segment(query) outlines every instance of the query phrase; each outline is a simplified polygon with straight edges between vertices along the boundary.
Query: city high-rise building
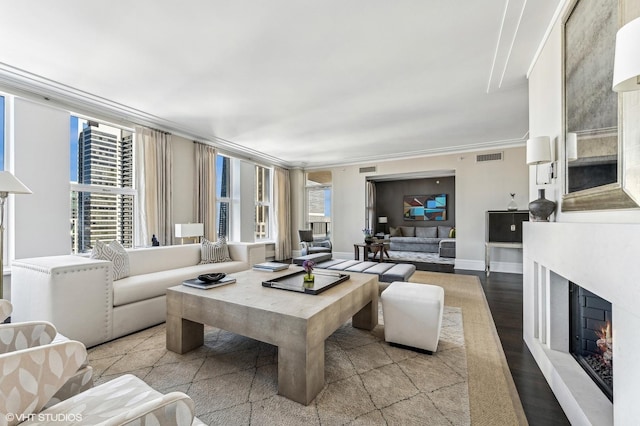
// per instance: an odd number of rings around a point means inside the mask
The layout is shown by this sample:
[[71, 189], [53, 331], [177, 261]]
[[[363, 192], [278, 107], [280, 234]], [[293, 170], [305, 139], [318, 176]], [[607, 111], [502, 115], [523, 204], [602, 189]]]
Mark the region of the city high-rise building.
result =
[[79, 135], [78, 144], [78, 184], [104, 186], [104, 192], [79, 192], [77, 196], [77, 219], [74, 251], [83, 252], [92, 248], [97, 240], [108, 242], [115, 240], [127, 247], [131, 247], [133, 240], [133, 196], [110, 192], [108, 188], [131, 188], [133, 184], [133, 135], [117, 128], [90, 121], [85, 124]]

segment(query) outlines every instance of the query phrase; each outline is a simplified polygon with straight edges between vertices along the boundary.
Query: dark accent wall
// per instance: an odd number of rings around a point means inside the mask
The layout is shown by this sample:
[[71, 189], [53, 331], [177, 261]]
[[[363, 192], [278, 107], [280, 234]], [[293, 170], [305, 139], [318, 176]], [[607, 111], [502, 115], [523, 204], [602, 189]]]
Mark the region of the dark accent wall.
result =
[[[455, 226], [455, 176], [450, 177], [409, 179], [405, 180], [383, 181], [376, 182], [376, 217], [387, 216], [388, 222], [386, 229], [388, 233], [389, 226], [432, 226], [436, 225]], [[404, 220], [403, 213], [403, 197], [406, 195], [417, 195], [440, 194], [442, 193], [447, 194], [447, 220], [443, 221], [432, 221]]]

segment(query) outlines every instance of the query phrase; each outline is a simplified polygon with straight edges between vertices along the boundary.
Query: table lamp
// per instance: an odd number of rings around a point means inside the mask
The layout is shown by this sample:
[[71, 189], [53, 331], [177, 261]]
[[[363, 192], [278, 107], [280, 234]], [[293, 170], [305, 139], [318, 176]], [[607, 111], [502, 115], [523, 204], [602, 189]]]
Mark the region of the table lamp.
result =
[[382, 233], [386, 234], [386, 227], [388, 222], [388, 218], [385, 216], [381, 216], [379, 217], [378, 218], [378, 223], [382, 225], [383, 225]]
[[204, 235], [204, 223], [189, 223], [187, 224], [175, 224], [175, 238], [181, 238], [181, 242], [184, 243], [184, 238], [193, 238], [195, 243], [197, 243], [199, 238]]

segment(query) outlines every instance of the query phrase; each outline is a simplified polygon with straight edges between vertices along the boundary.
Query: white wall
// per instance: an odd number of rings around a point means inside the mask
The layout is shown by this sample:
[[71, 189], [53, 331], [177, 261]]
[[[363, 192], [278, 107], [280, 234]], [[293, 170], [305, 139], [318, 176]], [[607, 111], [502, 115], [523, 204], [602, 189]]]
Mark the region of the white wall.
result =
[[[342, 257], [353, 257], [353, 244], [362, 240], [361, 230], [365, 224], [365, 183], [367, 177], [423, 172], [434, 170], [455, 170], [456, 182], [456, 235], [457, 243], [456, 268], [480, 270], [484, 269], [485, 216], [486, 210], [505, 210], [510, 200], [509, 193], [516, 192], [515, 198], [520, 208], [526, 209], [529, 201], [527, 196], [528, 179], [524, 147], [500, 149], [504, 152], [504, 161], [477, 163], [475, 159], [477, 154], [487, 152], [470, 152], [462, 154], [424, 157], [410, 159], [331, 168], [333, 178], [332, 231], [332, 240], [336, 254]], [[521, 272], [521, 251], [507, 250], [494, 250], [492, 258], [499, 264], [497, 269], [509, 272]], [[359, 174], [359, 167], [374, 165], [378, 168], [375, 173]]]
[[65, 111], [22, 99], [15, 99], [12, 110], [14, 119], [10, 125], [9, 144], [13, 147], [10, 152], [9, 169], [34, 193], [30, 195], [15, 195], [9, 221], [14, 233], [11, 241], [13, 258], [36, 257], [46, 255], [69, 254], [71, 250], [70, 229], [70, 188], [69, 168], [70, 114]]

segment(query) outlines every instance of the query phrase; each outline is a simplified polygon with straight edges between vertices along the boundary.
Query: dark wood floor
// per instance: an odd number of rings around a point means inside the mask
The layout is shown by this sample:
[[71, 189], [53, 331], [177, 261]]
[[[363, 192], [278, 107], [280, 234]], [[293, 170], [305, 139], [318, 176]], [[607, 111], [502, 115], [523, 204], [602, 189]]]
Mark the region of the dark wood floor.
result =
[[456, 274], [476, 275], [480, 278], [504, 351], [528, 421], [530, 425], [570, 425], [568, 421], [524, 341], [522, 337], [522, 275], [516, 274], [497, 273], [493, 272], [487, 278], [484, 272], [456, 270]]

